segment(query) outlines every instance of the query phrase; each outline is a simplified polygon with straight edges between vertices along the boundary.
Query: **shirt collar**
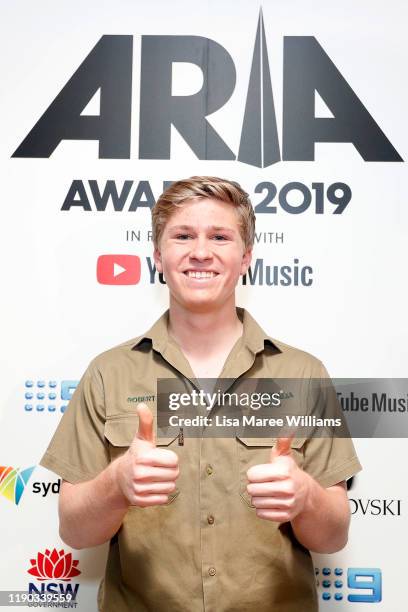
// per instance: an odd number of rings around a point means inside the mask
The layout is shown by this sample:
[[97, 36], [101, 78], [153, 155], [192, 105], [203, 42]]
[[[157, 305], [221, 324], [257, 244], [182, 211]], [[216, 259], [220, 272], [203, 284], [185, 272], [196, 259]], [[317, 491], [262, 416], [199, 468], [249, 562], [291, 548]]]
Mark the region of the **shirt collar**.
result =
[[[263, 351], [266, 346], [272, 347], [278, 353], [282, 352], [273, 339], [265, 333], [261, 327], [245, 308], [236, 307], [237, 314], [243, 324], [243, 332], [242, 341], [243, 345], [249, 348], [252, 353], [256, 354]], [[153, 349], [161, 353], [165, 350], [169, 341], [168, 326], [169, 310], [166, 310], [147, 332], [138, 337], [132, 346], [132, 350], [136, 349], [146, 340], [151, 342]]]

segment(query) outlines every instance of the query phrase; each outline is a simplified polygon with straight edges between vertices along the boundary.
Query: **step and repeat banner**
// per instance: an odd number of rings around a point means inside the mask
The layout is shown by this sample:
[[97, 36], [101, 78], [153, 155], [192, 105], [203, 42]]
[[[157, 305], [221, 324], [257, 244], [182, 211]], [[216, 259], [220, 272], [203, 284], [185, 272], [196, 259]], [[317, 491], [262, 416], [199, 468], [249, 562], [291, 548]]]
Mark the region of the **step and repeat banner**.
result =
[[[104, 570], [107, 548], [73, 551], [59, 539], [57, 507], [60, 479], [38, 463], [88, 363], [96, 355], [145, 331], [168, 305], [167, 289], [152, 260], [150, 208], [169, 182], [193, 175], [215, 175], [238, 181], [250, 195], [258, 220], [252, 268], [237, 288], [237, 303], [250, 311], [270, 335], [320, 357], [333, 377], [404, 378], [407, 370], [406, 263], [407, 213], [406, 182], [408, 88], [405, 77], [408, 46], [405, 28], [408, 10], [403, 0], [345, 2], [265, 0], [261, 3], [240, 0], [164, 1], [38, 1], [0, 2], [1, 127], [2, 309], [2, 375], [0, 425], [0, 484], [1, 566], [0, 591], [77, 594], [76, 607], [87, 612], [96, 610], [96, 592]], [[354, 440], [364, 470], [348, 484], [352, 521], [348, 546], [335, 555], [314, 555], [321, 611], [402, 610], [406, 598], [401, 543], [407, 528], [406, 440], [400, 437]]]

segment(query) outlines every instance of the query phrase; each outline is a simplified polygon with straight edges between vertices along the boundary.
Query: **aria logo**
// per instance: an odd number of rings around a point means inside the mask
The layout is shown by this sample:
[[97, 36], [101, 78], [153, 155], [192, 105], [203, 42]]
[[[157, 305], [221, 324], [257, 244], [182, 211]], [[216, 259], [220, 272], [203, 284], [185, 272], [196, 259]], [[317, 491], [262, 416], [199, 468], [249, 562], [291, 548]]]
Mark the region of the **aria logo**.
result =
[[35, 466], [20, 470], [20, 468], [15, 468], [8, 466], [0, 466], [0, 494], [16, 505], [18, 505], [20, 501], [26, 486], [30, 478]]
[[[227, 49], [214, 40], [198, 35], [141, 35], [139, 122], [139, 159], [154, 160], [170, 160], [172, 145], [171, 131], [173, 126], [199, 160], [236, 160], [262, 169], [280, 161], [313, 161], [315, 157], [315, 143], [351, 143], [365, 161], [397, 162], [403, 160], [335, 64], [314, 36], [284, 36], [283, 51], [283, 78], [281, 130], [278, 129], [264, 23], [261, 10], [253, 50], [250, 74], [242, 76], [248, 83], [246, 97], [241, 102], [239, 146], [237, 152], [233, 151], [207, 118], [225, 105], [233, 94], [237, 80], [235, 63]], [[103, 159], [130, 159], [132, 110], [133, 35], [103, 35], [12, 155], [18, 158], [49, 158], [62, 140], [98, 141], [99, 157]], [[173, 64], [194, 64], [201, 72], [203, 84], [199, 91], [188, 95], [173, 95]], [[329, 110], [329, 116], [315, 117], [316, 92]], [[88, 109], [95, 101], [100, 103], [97, 113]], [[361, 66], [361, 80], [365, 80], [364, 66]], [[280, 130], [282, 134], [281, 143], [278, 136]]]
[[[62, 549], [58, 551], [55, 547], [53, 550], [46, 549], [44, 553], [38, 552], [37, 557], [30, 560], [31, 566], [27, 571], [31, 575], [39, 580], [40, 584], [31, 583], [30, 581], [28, 591], [30, 593], [42, 594], [47, 593], [59, 594], [63, 596], [69, 595], [71, 601], [76, 599], [77, 593], [79, 588], [79, 584], [63, 584], [55, 582], [56, 580], [66, 582], [82, 573], [78, 568], [79, 560], [74, 560], [71, 553], [67, 553]], [[45, 581], [53, 581], [46, 584]]]

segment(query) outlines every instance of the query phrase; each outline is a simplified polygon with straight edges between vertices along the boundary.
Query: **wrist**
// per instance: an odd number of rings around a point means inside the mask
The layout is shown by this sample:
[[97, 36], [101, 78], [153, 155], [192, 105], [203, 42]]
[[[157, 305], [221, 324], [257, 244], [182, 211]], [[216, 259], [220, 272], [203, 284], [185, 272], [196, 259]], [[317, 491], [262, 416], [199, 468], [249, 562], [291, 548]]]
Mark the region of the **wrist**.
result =
[[315, 511], [316, 489], [317, 484], [315, 480], [311, 476], [305, 472], [303, 472], [304, 486], [304, 501], [302, 511], [301, 509], [300, 515], [312, 513]]
[[114, 509], [126, 509], [129, 507], [129, 503], [125, 495], [121, 485], [123, 469], [123, 461], [124, 455], [122, 455], [109, 464], [102, 474], [104, 475], [104, 487], [106, 491], [106, 495]]

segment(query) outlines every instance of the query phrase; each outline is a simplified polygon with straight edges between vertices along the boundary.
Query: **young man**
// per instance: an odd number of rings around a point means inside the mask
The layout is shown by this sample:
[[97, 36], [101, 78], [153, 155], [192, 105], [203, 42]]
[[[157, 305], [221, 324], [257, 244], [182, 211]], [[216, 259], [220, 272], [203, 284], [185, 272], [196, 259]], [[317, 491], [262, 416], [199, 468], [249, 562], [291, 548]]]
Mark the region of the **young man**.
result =
[[96, 357], [87, 369], [40, 464], [63, 477], [59, 504], [61, 538], [72, 548], [84, 548], [110, 541], [106, 573], [99, 592], [99, 606], [102, 611], [207, 612], [245, 611], [316, 612], [317, 606], [314, 572], [309, 551], [334, 552], [346, 545], [350, 515], [344, 481], [361, 469], [350, 439], [316, 438], [306, 440], [235, 438], [156, 438], [156, 381], [160, 378], [177, 378], [188, 382], [200, 378], [316, 378], [328, 376], [321, 363], [312, 356], [270, 338], [246, 311], [235, 307], [235, 286], [250, 265], [256, 217], [248, 197], [238, 184], [214, 177], [195, 177], [174, 183], [164, 192], [153, 209], [154, 258], [158, 272], [163, 272], [170, 293], [170, 307], [148, 332]]

